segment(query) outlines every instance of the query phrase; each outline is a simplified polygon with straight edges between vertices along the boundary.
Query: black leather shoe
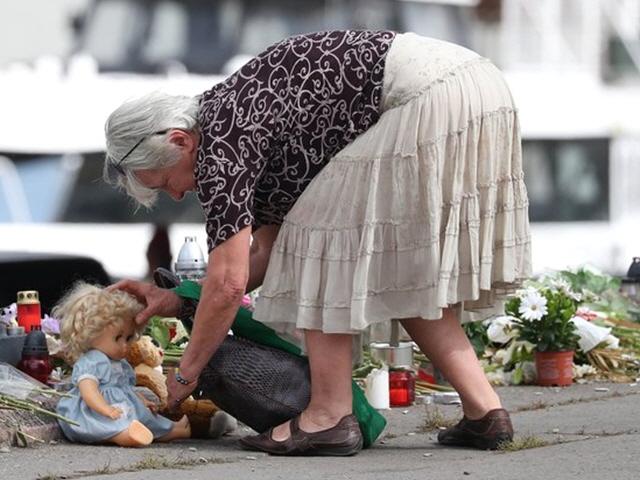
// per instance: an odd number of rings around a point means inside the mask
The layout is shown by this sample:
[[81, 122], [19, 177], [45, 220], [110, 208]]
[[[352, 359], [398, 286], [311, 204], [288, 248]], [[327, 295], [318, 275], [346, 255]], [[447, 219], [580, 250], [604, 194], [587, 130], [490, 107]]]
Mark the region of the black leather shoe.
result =
[[347, 415], [340, 420], [337, 425], [326, 430], [312, 433], [302, 431], [299, 426], [299, 416], [290, 421], [290, 437], [282, 442], [272, 439], [273, 428], [257, 436], [247, 436], [240, 439], [240, 443], [245, 449], [265, 452], [273, 455], [296, 456], [350, 456], [359, 452], [363, 445], [363, 440], [358, 422], [354, 415]]
[[513, 429], [509, 414], [505, 409], [495, 409], [490, 411], [483, 417], [477, 420], [470, 420], [465, 417], [456, 425], [438, 433], [438, 442], [443, 445], [473, 447], [486, 450], [494, 450], [498, 448], [501, 443], [510, 442], [513, 438]]

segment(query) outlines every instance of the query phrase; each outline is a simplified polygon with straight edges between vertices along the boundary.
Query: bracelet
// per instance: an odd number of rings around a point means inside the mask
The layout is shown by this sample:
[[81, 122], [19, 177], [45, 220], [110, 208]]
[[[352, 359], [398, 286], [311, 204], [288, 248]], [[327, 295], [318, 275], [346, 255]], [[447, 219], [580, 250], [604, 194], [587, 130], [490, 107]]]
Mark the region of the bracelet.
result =
[[175, 378], [177, 382], [183, 385], [188, 385], [193, 383], [197, 381], [198, 380], [194, 380], [190, 381], [181, 376], [179, 372], [179, 369], [176, 369], [175, 372]]

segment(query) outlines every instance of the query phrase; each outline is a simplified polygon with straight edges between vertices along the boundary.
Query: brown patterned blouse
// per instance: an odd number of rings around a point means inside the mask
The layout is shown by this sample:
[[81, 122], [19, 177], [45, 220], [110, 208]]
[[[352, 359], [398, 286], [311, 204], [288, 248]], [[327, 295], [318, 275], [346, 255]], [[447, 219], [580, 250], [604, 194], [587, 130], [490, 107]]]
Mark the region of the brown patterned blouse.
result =
[[312, 179], [333, 156], [378, 120], [383, 82], [384, 60], [395, 34], [388, 31], [330, 31], [295, 36], [275, 44], [243, 66], [240, 70], [202, 95], [199, 114], [201, 136], [195, 170], [198, 197], [206, 216], [209, 251], [248, 225], [279, 224]]

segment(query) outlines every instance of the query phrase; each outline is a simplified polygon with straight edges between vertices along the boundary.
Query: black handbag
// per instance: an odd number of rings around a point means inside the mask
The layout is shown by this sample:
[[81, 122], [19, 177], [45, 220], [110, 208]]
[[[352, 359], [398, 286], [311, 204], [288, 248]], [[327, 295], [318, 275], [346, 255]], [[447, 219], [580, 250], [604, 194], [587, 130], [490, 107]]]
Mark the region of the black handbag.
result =
[[280, 424], [300, 414], [309, 403], [311, 392], [308, 359], [284, 351], [259, 344], [247, 339], [228, 335], [201, 373], [196, 391], [197, 398], [207, 398], [214, 402], [217, 406], [256, 431], [260, 433]]

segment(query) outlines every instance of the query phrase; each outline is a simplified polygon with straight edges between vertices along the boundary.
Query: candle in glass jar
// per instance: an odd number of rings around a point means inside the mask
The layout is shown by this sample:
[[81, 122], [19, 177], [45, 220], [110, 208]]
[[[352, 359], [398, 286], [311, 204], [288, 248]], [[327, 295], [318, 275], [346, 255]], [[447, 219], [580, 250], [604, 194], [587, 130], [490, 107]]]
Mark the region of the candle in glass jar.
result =
[[415, 377], [413, 372], [409, 370], [391, 370], [389, 373], [389, 386], [390, 406], [411, 406], [415, 400]]
[[26, 337], [22, 353], [22, 357], [17, 366], [18, 369], [44, 384], [48, 384], [48, 379], [53, 367], [49, 354], [45, 334], [40, 330], [40, 326], [34, 326], [31, 331]]
[[28, 334], [34, 327], [39, 327], [41, 323], [41, 309], [39, 299], [39, 295], [37, 291], [21, 291], [17, 293], [17, 319], [18, 325], [23, 327]]

